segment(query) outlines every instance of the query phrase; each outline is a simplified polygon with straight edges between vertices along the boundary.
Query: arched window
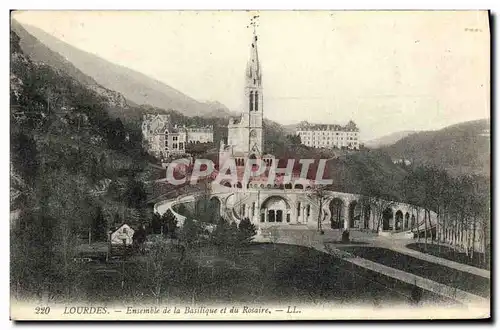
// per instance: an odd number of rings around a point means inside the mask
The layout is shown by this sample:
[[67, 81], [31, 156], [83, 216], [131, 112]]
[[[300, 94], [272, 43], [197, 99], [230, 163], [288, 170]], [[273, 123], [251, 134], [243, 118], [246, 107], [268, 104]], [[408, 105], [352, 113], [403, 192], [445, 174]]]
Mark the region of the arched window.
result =
[[253, 91], [250, 92], [249, 101], [249, 111], [253, 111], [254, 95]]
[[254, 110], [257, 111], [258, 111], [258, 104], [259, 106], [258, 102], [259, 98], [258, 97], [258, 93], [256, 90], [255, 94], [254, 105]]

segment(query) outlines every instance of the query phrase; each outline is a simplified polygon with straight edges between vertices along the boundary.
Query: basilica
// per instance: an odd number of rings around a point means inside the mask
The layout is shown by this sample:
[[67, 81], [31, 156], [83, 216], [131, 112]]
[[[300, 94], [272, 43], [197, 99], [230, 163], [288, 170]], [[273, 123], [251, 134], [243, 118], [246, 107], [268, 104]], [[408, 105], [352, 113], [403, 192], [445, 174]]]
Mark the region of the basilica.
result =
[[[258, 52], [258, 38], [254, 31], [250, 48], [250, 56], [246, 67], [244, 89], [242, 94], [245, 99], [243, 111], [239, 117], [230, 119], [228, 126], [227, 143], [220, 141], [219, 154], [219, 170], [223, 168], [222, 164], [235, 163], [238, 180], [216, 180], [211, 183], [210, 194], [210, 201], [220, 217], [224, 218], [228, 221], [237, 223], [246, 217], [259, 228], [274, 226], [288, 226], [298, 228], [366, 229], [379, 230], [381, 234], [414, 235], [409, 231], [422, 221], [424, 212], [417, 207], [402, 203], [379, 203], [360, 195], [323, 189], [318, 193], [320, 185], [317, 180], [307, 179], [297, 173], [293, 173], [285, 181], [283, 176], [276, 176], [276, 180], [269, 182], [269, 172], [277, 163], [274, 157], [264, 152], [263, 118], [264, 107], [263, 100], [263, 74]], [[155, 212], [162, 214], [170, 209], [178, 219], [181, 226], [185, 217], [175, 211], [179, 204], [192, 203], [197, 197], [192, 194], [172, 200], [166, 200], [155, 204]], [[247, 177], [243, 175], [249, 159], [262, 159], [267, 169], [259, 175]], [[357, 133], [357, 129], [353, 128], [348, 132]], [[382, 211], [379, 205], [386, 205]], [[431, 218], [437, 217], [433, 212]]]

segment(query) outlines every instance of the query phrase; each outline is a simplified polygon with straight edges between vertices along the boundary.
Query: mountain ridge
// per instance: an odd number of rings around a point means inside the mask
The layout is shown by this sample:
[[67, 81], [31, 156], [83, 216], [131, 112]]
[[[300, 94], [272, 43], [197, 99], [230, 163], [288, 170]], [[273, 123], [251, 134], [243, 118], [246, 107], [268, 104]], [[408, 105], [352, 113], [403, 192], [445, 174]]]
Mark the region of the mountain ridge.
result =
[[[219, 102], [201, 102], [164, 83], [137, 71], [108, 61], [98, 56], [70, 45], [38, 28], [31, 25], [20, 23], [12, 19], [12, 27], [17, 31], [21, 27], [31, 36], [50, 50], [60, 55], [59, 61], [63, 58], [86, 76], [74, 74], [82, 82], [101, 85], [102, 87], [119, 93], [132, 104], [147, 105], [167, 110], [171, 109], [182, 113], [188, 116], [210, 116], [225, 117], [232, 114], [228, 108]], [[29, 55], [42, 57], [32, 51]]]
[[411, 130], [408, 130], [404, 131], [399, 131], [395, 132], [364, 142], [364, 146], [371, 148], [378, 148], [391, 145], [395, 143], [405, 137], [411, 134], [419, 132], [420, 131]]

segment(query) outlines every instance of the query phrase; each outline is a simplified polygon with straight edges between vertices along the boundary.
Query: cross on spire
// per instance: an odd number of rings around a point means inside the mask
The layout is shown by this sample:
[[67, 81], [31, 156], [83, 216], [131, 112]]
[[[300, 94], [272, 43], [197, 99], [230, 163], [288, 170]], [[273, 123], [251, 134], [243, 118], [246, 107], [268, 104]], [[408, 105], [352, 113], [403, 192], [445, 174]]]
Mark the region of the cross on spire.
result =
[[259, 20], [258, 22], [259, 16], [260, 15], [255, 15], [250, 19], [250, 23], [247, 26], [247, 28], [253, 27], [253, 33], [255, 37], [256, 35], [256, 29], [259, 25]]

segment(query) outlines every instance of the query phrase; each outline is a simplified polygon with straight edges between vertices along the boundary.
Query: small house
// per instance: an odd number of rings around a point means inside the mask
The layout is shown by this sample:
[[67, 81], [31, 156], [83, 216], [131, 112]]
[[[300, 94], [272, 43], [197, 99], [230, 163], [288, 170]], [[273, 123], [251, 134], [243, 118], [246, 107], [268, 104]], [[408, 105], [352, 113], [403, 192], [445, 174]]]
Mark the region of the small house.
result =
[[115, 229], [111, 231], [110, 238], [111, 244], [114, 245], [124, 245], [128, 246], [133, 244], [133, 239], [134, 231], [129, 225], [124, 223]]

